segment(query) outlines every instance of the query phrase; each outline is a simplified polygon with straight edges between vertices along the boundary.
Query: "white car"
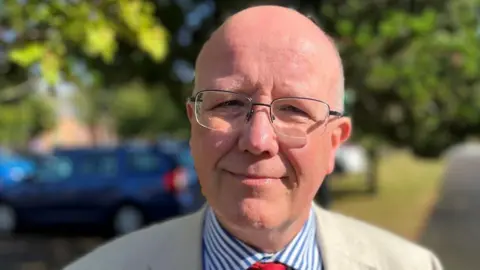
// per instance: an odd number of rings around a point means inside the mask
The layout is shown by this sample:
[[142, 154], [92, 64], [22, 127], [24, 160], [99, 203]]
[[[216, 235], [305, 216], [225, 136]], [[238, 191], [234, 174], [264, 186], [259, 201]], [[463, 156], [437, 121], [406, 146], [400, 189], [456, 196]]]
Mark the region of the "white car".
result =
[[357, 174], [364, 173], [368, 170], [368, 156], [366, 150], [362, 146], [353, 144], [346, 144], [339, 147], [336, 153], [335, 169], [333, 173]]

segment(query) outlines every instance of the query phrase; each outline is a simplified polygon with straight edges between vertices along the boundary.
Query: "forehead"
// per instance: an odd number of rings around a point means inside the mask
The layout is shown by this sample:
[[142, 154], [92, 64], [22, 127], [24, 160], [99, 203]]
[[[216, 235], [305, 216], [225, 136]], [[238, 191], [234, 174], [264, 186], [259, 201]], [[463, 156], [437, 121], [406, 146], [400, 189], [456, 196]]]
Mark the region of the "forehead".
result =
[[330, 56], [326, 53], [322, 53], [318, 46], [309, 40], [283, 38], [272, 39], [267, 37], [261, 37], [254, 41], [247, 42], [243, 40], [235, 42], [231, 40], [209, 44], [198, 64], [196, 78], [196, 90], [209, 89], [224, 89], [247, 92], [252, 94], [259, 91], [273, 98], [285, 96], [300, 96], [316, 98], [325, 98], [328, 91], [332, 88], [338, 72], [335, 68], [335, 58]]

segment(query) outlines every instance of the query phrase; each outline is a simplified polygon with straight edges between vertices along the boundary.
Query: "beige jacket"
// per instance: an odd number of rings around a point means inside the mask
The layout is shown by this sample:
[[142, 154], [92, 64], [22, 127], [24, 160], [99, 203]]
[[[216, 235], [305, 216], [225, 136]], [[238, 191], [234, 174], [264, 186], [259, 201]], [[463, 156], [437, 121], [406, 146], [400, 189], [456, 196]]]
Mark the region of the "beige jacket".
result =
[[[204, 209], [193, 214], [148, 227], [115, 240], [100, 247], [68, 266], [63, 270], [201, 270], [202, 260], [201, 238]], [[443, 269], [438, 259], [429, 251], [394, 235], [390, 233], [364, 223], [314, 206], [317, 215], [318, 241], [321, 249], [325, 270], [439, 270]]]

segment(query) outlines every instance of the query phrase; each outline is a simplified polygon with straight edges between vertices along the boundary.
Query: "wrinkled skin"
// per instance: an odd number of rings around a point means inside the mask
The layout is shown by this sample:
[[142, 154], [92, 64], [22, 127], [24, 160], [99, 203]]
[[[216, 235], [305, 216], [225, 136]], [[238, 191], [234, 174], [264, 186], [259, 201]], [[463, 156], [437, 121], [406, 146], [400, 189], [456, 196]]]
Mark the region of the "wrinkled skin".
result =
[[[268, 107], [257, 106], [250, 122], [237, 132], [214, 131], [203, 127], [196, 122], [193, 105], [188, 103], [187, 111], [191, 124], [191, 149], [202, 190], [209, 204], [214, 210], [222, 225], [235, 236], [258, 249], [271, 252], [281, 249], [298, 233], [308, 216], [314, 196], [326, 175], [333, 171], [335, 151], [350, 135], [351, 126], [349, 118], [329, 118], [327, 127], [315, 129], [308, 134], [307, 141], [303, 147], [290, 147], [280, 141], [270, 122]], [[293, 96], [316, 98], [328, 103], [332, 110], [341, 109], [337, 107], [343, 76], [341, 61], [335, 47], [325, 33], [304, 16], [289, 9], [272, 6], [262, 6], [248, 9], [234, 15], [217, 30], [203, 48], [197, 60], [195, 87], [195, 92], [206, 89], [222, 89], [248, 93], [256, 102], [269, 103], [275, 98]], [[245, 185], [243, 181], [253, 177], [267, 179], [267, 185]]]

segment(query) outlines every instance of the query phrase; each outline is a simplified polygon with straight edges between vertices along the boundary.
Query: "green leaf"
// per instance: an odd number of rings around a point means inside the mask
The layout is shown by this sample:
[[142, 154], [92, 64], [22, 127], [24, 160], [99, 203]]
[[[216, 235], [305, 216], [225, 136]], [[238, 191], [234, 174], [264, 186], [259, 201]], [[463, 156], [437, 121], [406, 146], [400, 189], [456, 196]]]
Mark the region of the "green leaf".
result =
[[168, 34], [165, 28], [160, 26], [156, 26], [151, 28], [142, 30], [139, 34], [139, 45], [145, 52], [149, 53], [152, 58], [156, 61], [160, 61], [164, 60], [167, 55], [169, 47], [168, 40]]
[[61, 62], [60, 57], [52, 52], [48, 52], [43, 56], [40, 67], [42, 75], [46, 82], [51, 85], [54, 85], [59, 81], [60, 73]]
[[86, 51], [91, 54], [95, 56], [100, 55], [105, 62], [111, 62], [113, 59], [117, 49], [117, 46], [115, 38], [115, 31], [109, 26], [103, 22], [96, 22], [98, 23], [93, 23], [87, 27], [86, 34]]
[[30, 66], [41, 59], [45, 51], [45, 46], [40, 43], [34, 42], [27, 45], [21, 48], [12, 49], [8, 53], [9, 59], [14, 62], [23, 67], [27, 67]]
[[408, 29], [407, 20], [408, 22], [408, 17], [405, 13], [398, 11], [394, 11], [396, 12], [392, 12], [390, 16], [385, 20], [380, 23], [380, 27], [379, 28], [381, 36], [385, 38], [389, 38], [389, 39], [398, 37], [404, 35]]
[[338, 22], [337, 29], [337, 30], [341, 36], [348, 36], [352, 34], [354, 29], [354, 26], [352, 21], [348, 20], [341, 20]]
[[141, 14], [140, 14], [142, 6], [142, 2], [134, 0], [130, 0], [132, 1], [119, 1], [119, 4], [120, 14], [123, 19], [128, 26], [132, 29], [137, 29], [140, 25], [141, 18]]
[[389, 90], [394, 84], [397, 78], [398, 74], [398, 69], [394, 66], [393, 66], [386, 62], [381, 60], [378, 60], [372, 63], [371, 70], [367, 77], [366, 82], [367, 86], [373, 90]]
[[369, 46], [368, 45], [372, 43], [373, 37], [372, 30], [370, 25], [364, 24], [362, 24], [359, 28], [355, 37], [355, 43], [361, 47]]
[[421, 16], [413, 18], [410, 22], [410, 25], [413, 31], [418, 34], [425, 34], [434, 30], [437, 24], [436, 25], [437, 17], [437, 13], [430, 9], [422, 13]]
[[[57, 64], [46, 64], [52, 61], [47, 57], [42, 60], [43, 56], [47, 49], [59, 58], [58, 65], [63, 67], [62, 58], [74, 55], [83, 60], [89, 60], [88, 58], [99, 58], [107, 64], [111, 64], [117, 55], [119, 42], [136, 45], [132, 49], [135, 55], [150, 56], [157, 61], [164, 60], [168, 52], [168, 36], [157, 17], [156, 4], [148, 0], [114, 0], [80, 1], [74, 4], [64, 0], [34, 1], [0, 0], [1, 5], [0, 12], [3, 27], [7, 30], [15, 31], [15, 39], [8, 43], [6, 49], [10, 60], [24, 68], [25, 72], [32, 66], [42, 61], [44, 66], [52, 66], [47, 69], [52, 71]], [[65, 69], [65, 78], [73, 79], [79, 74], [73, 75], [71, 69]], [[48, 80], [54, 82], [57, 78], [55, 72], [48, 71]], [[92, 73], [90, 65], [86, 73]], [[79, 52], [80, 47], [83, 51]]]

